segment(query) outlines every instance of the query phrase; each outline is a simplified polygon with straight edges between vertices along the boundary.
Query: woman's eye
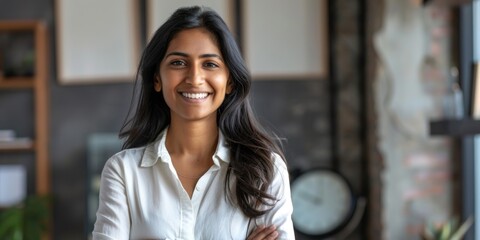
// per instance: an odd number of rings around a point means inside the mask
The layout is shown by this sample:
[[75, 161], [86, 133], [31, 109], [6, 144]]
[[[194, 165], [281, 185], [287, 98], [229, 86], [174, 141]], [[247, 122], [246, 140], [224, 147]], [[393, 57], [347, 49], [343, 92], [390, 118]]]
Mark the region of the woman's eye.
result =
[[205, 66], [209, 68], [215, 68], [219, 66], [215, 63], [211, 62], [207, 62], [206, 64], [205, 62]]
[[179, 60], [175, 61], [172, 61], [170, 64], [174, 66], [182, 66], [186, 65], [184, 61], [180, 61]]

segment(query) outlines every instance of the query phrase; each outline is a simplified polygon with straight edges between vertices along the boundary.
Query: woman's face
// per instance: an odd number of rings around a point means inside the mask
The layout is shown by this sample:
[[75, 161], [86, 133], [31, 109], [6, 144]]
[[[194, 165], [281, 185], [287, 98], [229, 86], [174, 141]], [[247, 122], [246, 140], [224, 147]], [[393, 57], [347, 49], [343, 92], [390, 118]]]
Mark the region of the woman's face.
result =
[[214, 35], [204, 28], [195, 28], [179, 31], [170, 42], [165, 55], [160, 64], [160, 69], [157, 75], [154, 83], [154, 87], [157, 92], [162, 91], [165, 100], [170, 109], [172, 121], [181, 119], [189, 121], [208, 119], [216, 119], [217, 110], [224, 100], [226, 94], [231, 92], [231, 84], [229, 84], [229, 72], [226, 66]]

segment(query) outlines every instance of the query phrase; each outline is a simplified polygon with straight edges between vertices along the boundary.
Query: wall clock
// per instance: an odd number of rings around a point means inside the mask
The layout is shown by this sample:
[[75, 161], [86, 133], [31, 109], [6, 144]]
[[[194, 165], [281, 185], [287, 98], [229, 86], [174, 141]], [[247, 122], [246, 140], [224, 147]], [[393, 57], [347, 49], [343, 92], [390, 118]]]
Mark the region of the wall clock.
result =
[[299, 172], [292, 181], [291, 186], [292, 201], [294, 210], [292, 218], [295, 230], [301, 234], [313, 237], [316, 239], [329, 237], [333, 236], [343, 228], [351, 221], [355, 211], [356, 203], [355, 197], [352, 188], [345, 178], [337, 172], [328, 169], [318, 168]]

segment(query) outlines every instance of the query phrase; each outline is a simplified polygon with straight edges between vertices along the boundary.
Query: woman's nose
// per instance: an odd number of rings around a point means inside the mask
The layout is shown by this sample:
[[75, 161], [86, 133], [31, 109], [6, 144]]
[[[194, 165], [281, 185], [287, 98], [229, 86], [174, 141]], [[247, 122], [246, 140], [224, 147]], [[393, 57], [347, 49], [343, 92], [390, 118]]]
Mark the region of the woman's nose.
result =
[[205, 79], [204, 78], [204, 73], [201, 67], [202, 66], [194, 66], [190, 67], [186, 80], [187, 83], [194, 85], [198, 85], [203, 83]]

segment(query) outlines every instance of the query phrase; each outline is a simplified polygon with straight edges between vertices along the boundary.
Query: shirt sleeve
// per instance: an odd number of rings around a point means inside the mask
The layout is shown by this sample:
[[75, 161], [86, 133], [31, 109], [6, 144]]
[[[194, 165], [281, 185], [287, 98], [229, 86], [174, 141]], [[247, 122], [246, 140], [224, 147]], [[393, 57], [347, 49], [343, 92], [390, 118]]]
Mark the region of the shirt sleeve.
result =
[[102, 173], [99, 197], [99, 207], [97, 211], [95, 224], [93, 233], [92, 234], [93, 240], [118, 240], [129, 239], [130, 225], [130, 219], [127, 201], [124, 178], [118, 162], [119, 159], [113, 157], [106, 162]]
[[282, 158], [278, 155], [274, 153], [274, 169], [274, 177], [270, 189], [270, 194], [277, 198], [278, 201], [275, 204], [263, 217], [265, 222], [261, 223], [267, 226], [271, 225], [275, 225], [279, 234], [277, 238], [282, 240], [285, 239], [291, 240], [295, 239], [295, 237], [292, 219], [293, 207], [291, 198], [289, 174], [285, 163]]

